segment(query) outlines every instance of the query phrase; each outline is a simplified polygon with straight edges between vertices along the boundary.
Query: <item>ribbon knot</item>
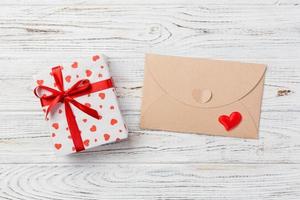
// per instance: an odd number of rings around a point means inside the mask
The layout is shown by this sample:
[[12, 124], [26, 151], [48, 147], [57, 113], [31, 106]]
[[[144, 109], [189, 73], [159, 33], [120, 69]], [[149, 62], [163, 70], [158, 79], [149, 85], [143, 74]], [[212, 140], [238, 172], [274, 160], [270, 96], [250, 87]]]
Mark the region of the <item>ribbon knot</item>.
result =
[[[92, 93], [98, 91], [112, 87], [112, 83], [111, 79], [109, 79], [91, 84], [88, 79], [84, 79], [80, 80], [74, 84], [70, 89], [64, 90], [63, 78], [62, 73], [62, 67], [58, 66], [53, 68], [52, 69], [52, 75], [54, 79], [56, 87], [58, 88], [58, 90], [44, 85], [38, 86], [34, 89], [34, 93], [40, 100], [42, 106], [48, 106], [46, 113], [46, 119], [49, 113], [49, 112], [53, 110], [58, 103], [63, 103], [65, 106], [65, 113], [67, 121], [76, 151], [80, 151], [84, 150], [84, 147], [81, 136], [81, 132], [78, 127], [75, 117], [70, 105], [70, 103], [85, 113], [96, 119], [100, 119], [101, 117], [97, 111], [93, 109], [86, 105], [80, 103], [74, 99], [74, 98]], [[47, 94], [39, 95], [41, 91], [46, 91]]]

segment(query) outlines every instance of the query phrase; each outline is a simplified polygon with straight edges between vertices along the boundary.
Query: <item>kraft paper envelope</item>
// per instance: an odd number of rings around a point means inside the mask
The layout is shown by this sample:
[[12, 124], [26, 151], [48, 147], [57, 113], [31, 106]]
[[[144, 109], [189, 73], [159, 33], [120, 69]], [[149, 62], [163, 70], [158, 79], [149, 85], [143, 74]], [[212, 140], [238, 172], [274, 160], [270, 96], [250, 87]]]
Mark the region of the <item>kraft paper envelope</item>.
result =
[[255, 64], [216, 60], [147, 54], [145, 61], [145, 73], [141, 114], [141, 128], [157, 130], [162, 130], [191, 133], [246, 138], [258, 138], [259, 121], [260, 117], [263, 88], [266, 66], [262, 64]]

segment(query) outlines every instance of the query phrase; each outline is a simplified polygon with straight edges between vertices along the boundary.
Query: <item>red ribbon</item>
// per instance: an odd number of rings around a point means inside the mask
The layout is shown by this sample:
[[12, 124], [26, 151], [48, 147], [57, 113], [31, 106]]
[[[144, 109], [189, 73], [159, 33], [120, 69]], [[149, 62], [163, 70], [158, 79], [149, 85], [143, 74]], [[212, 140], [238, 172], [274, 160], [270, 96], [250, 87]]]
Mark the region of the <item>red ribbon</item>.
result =
[[[81, 132], [78, 127], [74, 114], [71, 108], [70, 104], [72, 104], [79, 109], [85, 113], [97, 119], [101, 119], [97, 111], [89, 107], [78, 102], [74, 98], [113, 87], [112, 80], [108, 79], [102, 81], [96, 82], [91, 84], [88, 79], [84, 79], [80, 80], [74, 84], [70, 89], [64, 90], [64, 86], [62, 72], [62, 67], [58, 66], [52, 68], [52, 74], [54, 78], [56, 86], [59, 90], [54, 89], [46, 86], [40, 85], [42, 86], [38, 86], [34, 89], [34, 93], [40, 100], [42, 106], [48, 106], [46, 113], [46, 118], [50, 111], [59, 103], [64, 103], [65, 107], [65, 114], [74, 145], [77, 152], [84, 150], [84, 145], [81, 136]], [[38, 90], [43, 90], [52, 93], [49, 95], [38, 96]]]

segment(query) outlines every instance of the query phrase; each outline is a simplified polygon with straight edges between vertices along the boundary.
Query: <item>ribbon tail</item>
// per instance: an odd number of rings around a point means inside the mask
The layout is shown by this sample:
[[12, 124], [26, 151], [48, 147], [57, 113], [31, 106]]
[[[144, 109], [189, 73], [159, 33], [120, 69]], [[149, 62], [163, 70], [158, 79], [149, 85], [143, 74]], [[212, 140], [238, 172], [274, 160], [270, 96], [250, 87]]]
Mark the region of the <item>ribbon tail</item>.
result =
[[85, 113], [97, 119], [101, 119], [101, 117], [97, 111], [96, 110], [89, 107], [80, 103], [77, 101], [73, 99], [70, 99], [69, 102], [71, 103], [79, 109]]
[[59, 96], [55, 97], [55, 98], [48, 107], [47, 109], [45, 118], [47, 118], [47, 117], [49, 113], [52, 109], [60, 100], [60, 96]]
[[70, 102], [65, 102], [65, 109], [66, 117], [70, 132], [73, 142], [75, 149], [77, 152], [81, 151], [85, 149], [84, 146], [81, 136], [81, 132], [78, 127], [75, 116], [73, 112], [69, 103]]

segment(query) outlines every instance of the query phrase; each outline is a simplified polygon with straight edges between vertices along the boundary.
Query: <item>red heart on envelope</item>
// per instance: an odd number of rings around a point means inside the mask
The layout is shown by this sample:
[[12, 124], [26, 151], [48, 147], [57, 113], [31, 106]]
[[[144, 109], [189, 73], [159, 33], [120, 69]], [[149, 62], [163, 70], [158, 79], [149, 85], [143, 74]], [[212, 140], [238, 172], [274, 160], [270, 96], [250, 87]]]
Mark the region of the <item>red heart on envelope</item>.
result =
[[218, 120], [219, 120], [219, 122], [223, 125], [227, 132], [228, 131], [229, 131], [234, 128], [240, 123], [242, 119], [242, 115], [238, 112], [233, 112], [229, 115], [231, 116], [223, 115], [221, 115]]

